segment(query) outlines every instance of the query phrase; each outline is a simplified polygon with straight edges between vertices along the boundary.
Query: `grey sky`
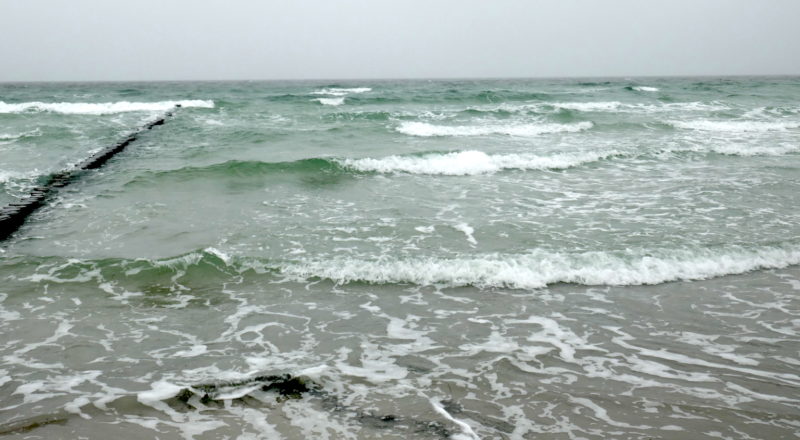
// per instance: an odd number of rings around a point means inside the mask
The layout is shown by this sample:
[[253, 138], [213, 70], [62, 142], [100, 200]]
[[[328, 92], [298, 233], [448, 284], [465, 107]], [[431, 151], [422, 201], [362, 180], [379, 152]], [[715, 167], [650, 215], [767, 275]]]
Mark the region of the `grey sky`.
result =
[[556, 1], [516, 0], [371, 0], [220, 1], [212, 0], [0, 0], [0, 81], [85, 80], [380, 78], [691, 75], [744, 74], [800, 74], [800, 0], [560, 0]]

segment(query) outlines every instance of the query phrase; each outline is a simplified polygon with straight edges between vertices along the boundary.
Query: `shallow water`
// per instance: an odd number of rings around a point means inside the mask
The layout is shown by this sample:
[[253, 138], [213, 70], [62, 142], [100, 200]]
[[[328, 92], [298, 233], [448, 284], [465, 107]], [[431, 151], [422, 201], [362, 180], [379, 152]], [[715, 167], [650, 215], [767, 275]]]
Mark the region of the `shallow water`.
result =
[[[797, 210], [800, 194], [800, 79], [793, 78], [598, 80], [386, 81], [331, 84], [306, 82], [87, 84], [0, 84], [0, 204], [17, 199], [51, 172], [70, 166], [180, 103], [168, 123], [145, 134], [100, 170], [82, 173], [0, 248], [0, 434], [21, 438], [294, 438], [792, 438], [800, 433], [800, 299], [800, 241]], [[302, 390], [280, 393], [281, 374], [302, 378]]]

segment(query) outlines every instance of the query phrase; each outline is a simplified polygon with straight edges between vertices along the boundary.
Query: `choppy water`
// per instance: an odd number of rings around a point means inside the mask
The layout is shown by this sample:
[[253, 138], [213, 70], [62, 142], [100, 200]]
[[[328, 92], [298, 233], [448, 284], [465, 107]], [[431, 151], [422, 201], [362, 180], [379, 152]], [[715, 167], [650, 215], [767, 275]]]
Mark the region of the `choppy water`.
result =
[[[181, 103], [182, 107], [165, 125], [148, 132], [100, 170], [82, 173], [0, 249], [0, 435], [18, 438], [421, 438], [487, 438], [774, 439], [800, 436], [800, 78], [703, 78], [699, 79], [427, 81], [53, 84], [0, 84], [0, 204], [15, 200], [51, 173], [72, 165]], [[282, 395], [276, 383], [297, 385]]]

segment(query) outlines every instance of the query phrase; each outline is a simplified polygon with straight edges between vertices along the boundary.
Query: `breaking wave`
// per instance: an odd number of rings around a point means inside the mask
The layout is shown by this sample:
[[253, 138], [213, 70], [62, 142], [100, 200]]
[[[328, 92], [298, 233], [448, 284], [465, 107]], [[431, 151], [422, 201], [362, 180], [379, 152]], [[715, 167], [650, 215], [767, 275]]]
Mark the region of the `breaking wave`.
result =
[[[232, 256], [211, 247], [169, 258], [159, 259], [140, 259], [66, 260], [54, 257], [39, 258], [47, 271], [25, 277], [30, 281], [59, 283], [96, 281], [101, 282], [123, 271], [129, 277], [171, 277], [174, 272], [225, 278], [233, 274], [248, 274], [255, 276], [281, 277], [284, 281], [305, 282], [323, 279], [340, 284], [355, 283], [386, 284], [414, 284], [419, 286], [536, 289], [560, 283], [621, 286], [632, 285], [654, 285], [668, 282], [701, 280], [765, 269], [775, 269], [800, 264], [800, 246], [788, 244], [753, 248], [732, 245], [717, 248], [643, 249], [616, 251], [595, 251], [579, 253], [557, 252], [538, 249], [519, 255], [490, 254], [465, 256], [452, 258], [422, 257], [399, 258], [380, 256], [374, 259], [358, 258], [337, 258], [320, 260], [276, 261], [252, 257]], [[10, 259], [3, 264], [24, 264]]]
[[484, 136], [498, 134], [513, 136], [534, 136], [543, 134], [567, 132], [578, 132], [592, 128], [594, 123], [587, 121], [571, 124], [544, 123], [524, 124], [494, 124], [459, 126], [436, 125], [422, 122], [404, 122], [396, 130], [403, 134], [422, 137], [445, 136]]
[[507, 256], [498, 254], [447, 259], [429, 257], [405, 259], [382, 258], [375, 260], [348, 258], [318, 261], [304, 261], [281, 268], [280, 272], [294, 280], [326, 279], [339, 283], [362, 282], [380, 284], [402, 284], [435, 285], [450, 287], [464, 286], [530, 289], [536, 289], [559, 283], [570, 283], [586, 285], [650, 285], [682, 280], [699, 280], [763, 269], [780, 268], [800, 263], [800, 247], [765, 247], [750, 250], [736, 245], [720, 249], [698, 248], [694, 249], [630, 250], [615, 252], [598, 251], [579, 253], [567, 253], [536, 250], [524, 255]]
[[335, 98], [317, 98], [316, 101], [323, 105], [336, 106], [342, 105], [344, 103], [345, 99], [344, 97], [337, 97]]
[[494, 173], [502, 170], [513, 169], [534, 169], [538, 170], [571, 168], [585, 163], [597, 161], [620, 153], [615, 151], [603, 152], [569, 153], [558, 154], [550, 156], [542, 156], [531, 154], [504, 154], [492, 155], [479, 151], [470, 150], [458, 152], [427, 154], [420, 156], [392, 156], [381, 158], [345, 159], [340, 162], [343, 166], [360, 171], [386, 173], [401, 173], [443, 175], [470, 175]]
[[54, 103], [37, 102], [7, 103], [0, 101], [0, 113], [50, 112], [64, 114], [102, 115], [118, 113], [144, 111], [167, 111], [178, 105], [185, 107], [214, 108], [215, 104], [210, 100], [178, 100], [176, 101], [142, 102], [130, 102], [126, 101], [99, 103], [72, 103], [68, 102]]

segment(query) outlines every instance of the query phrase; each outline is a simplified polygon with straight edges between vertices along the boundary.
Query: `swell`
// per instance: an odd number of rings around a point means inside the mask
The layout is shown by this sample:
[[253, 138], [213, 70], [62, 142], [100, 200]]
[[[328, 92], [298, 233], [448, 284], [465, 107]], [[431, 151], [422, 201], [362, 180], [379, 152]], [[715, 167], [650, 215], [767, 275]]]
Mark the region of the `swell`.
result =
[[95, 282], [99, 284], [112, 280], [150, 283], [154, 280], [175, 280], [182, 276], [205, 281], [221, 281], [235, 275], [275, 278], [283, 281], [308, 282], [327, 280], [338, 284], [361, 283], [384, 285], [418, 285], [422, 286], [533, 289], [564, 283], [594, 286], [600, 285], [613, 286], [653, 285], [678, 281], [696, 281], [766, 269], [777, 269], [800, 264], [800, 247], [796, 242], [752, 247], [737, 245], [648, 249], [627, 249], [623, 251], [595, 251], [576, 253], [534, 249], [525, 254], [472, 254], [449, 258], [428, 256], [399, 258], [382, 255], [371, 259], [345, 257], [328, 259], [286, 260], [272, 260], [241, 256], [231, 256], [211, 247], [165, 259], [115, 259], [83, 260], [54, 257], [8, 257], [0, 266], [15, 273], [13, 278], [33, 282], [77, 283]]
[[[563, 170], [611, 160], [641, 159], [668, 160], [673, 157], [699, 155], [746, 156], [780, 156], [798, 153], [800, 146], [784, 146], [753, 147], [747, 145], [731, 144], [659, 149], [650, 151], [627, 151], [611, 149], [607, 150], [568, 152], [544, 155], [525, 153], [492, 154], [477, 150], [449, 151], [443, 152], [439, 151], [402, 155], [394, 155], [375, 158], [312, 158], [282, 162], [243, 161], [235, 160], [204, 166], [185, 167], [176, 169], [144, 172], [127, 184], [156, 183], [164, 181], [186, 181], [196, 179], [255, 179], [273, 176], [338, 176], [368, 174], [406, 174], [444, 176], [459, 176], [491, 174], [507, 171], [530, 171]], [[4, 173], [0, 182], [31, 177]]]
[[342, 167], [332, 160], [321, 158], [312, 158], [294, 161], [280, 162], [246, 161], [234, 160], [205, 166], [185, 167], [171, 170], [155, 171], [148, 171], [138, 176], [127, 184], [133, 184], [146, 182], [155, 183], [165, 180], [179, 180], [234, 178], [254, 178], [271, 175], [282, 174], [293, 175], [297, 174], [344, 173]]
[[282, 162], [243, 161], [235, 160], [205, 166], [189, 167], [168, 170], [143, 172], [127, 184], [148, 183], [156, 183], [167, 180], [174, 181], [186, 181], [196, 179], [237, 179], [258, 178], [279, 175], [352, 175], [376, 173], [381, 174], [414, 174], [450, 176], [487, 174], [510, 170], [558, 170], [570, 168], [615, 157], [623, 157], [622, 153], [615, 150], [591, 152], [563, 153], [548, 155], [524, 154], [489, 154], [474, 150], [465, 151], [419, 153], [410, 155], [398, 155], [379, 158], [313, 158]]

